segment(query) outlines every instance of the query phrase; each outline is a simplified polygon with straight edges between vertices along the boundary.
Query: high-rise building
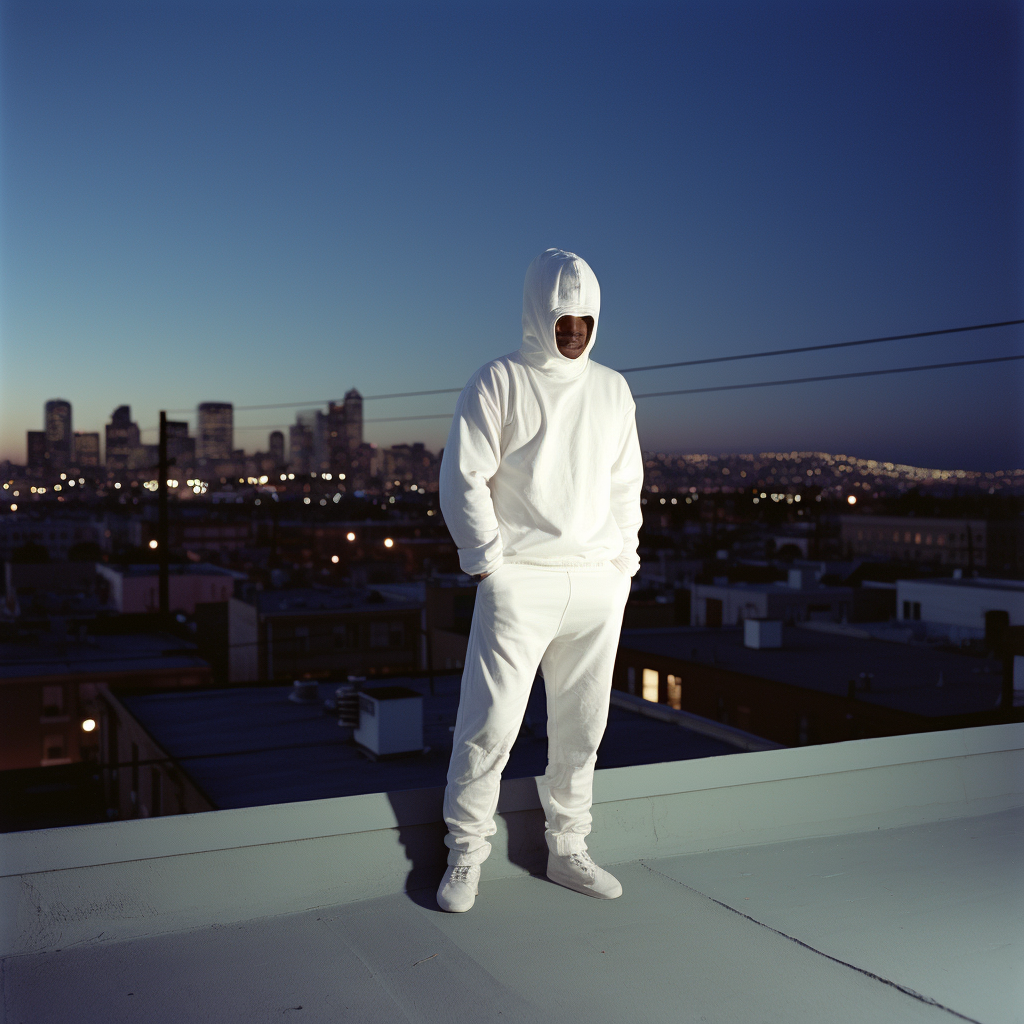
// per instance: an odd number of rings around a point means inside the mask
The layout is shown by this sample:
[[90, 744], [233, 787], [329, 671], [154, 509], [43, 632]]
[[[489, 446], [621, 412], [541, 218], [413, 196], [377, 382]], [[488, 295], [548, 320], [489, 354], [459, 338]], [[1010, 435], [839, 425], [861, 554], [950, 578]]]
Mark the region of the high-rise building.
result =
[[314, 456], [314, 432], [316, 411], [297, 414], [296, 423], [289, 428], [289, 464], [292, 471], [298, 474], [305, 474], [311, 472]]
[[100, 436], [98, 432], [74, 432], [74, 465], [80, 468], [98, 467], [100, 463]]
[[167, 455], [169, 460], [174, 460], [173, 465], [176, 470], [190, 467], [195, 462], [196, 448], [196, 439], [189, 436], [188, 423], [184, 421], [167, 421], [166, 425], [167, 441]]
[[126, 470], [134, 449], [140, 446], [140, 435], [138, 425], [131, 421], [130, 406], [124, 405], [114, 410], [110, 423], [105, 426], [105, 462], [108, 472], [117, 473]]
[[45, 426], [47, 463], [51, 471], [63, 471], [71, 466], [73, 451], [72, 416], [71, 404], [65, 400], [54, 399], [45, 403]]
[[196, 444], [196, 457], [201, 460], [226, 460], [232, 458], [233, 442], [233, 407], [232, 403], [206, 402], [198, 406], [198, 422]]
[[274, 468], [279, 468], [284, 465], [285, 459], [284, 433], [280, 431], [276, 430], [269, 434], [269, 453], [274, 463]]
[[27, 431], [27, 469], [40, 472], [47, 467], [46, 451], [46, 431]]
[[344, 399], [344, 425], [347, 452], [350, 456], [358, 450], [363, 441], [363, 416], [362, 407], [363, 401], [359, 391], [353, 388], [346, 393]]

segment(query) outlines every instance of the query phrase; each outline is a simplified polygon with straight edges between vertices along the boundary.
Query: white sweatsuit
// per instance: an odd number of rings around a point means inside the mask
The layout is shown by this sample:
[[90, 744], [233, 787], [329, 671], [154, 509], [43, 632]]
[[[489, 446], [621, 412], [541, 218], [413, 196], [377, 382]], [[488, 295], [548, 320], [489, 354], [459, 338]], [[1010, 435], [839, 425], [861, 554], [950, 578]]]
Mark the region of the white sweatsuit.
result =
[[[524, 286], [523, 343], [519, 351], [489, 362], [475, 373], [459, 397], [440, 472], [441, 511], [459, 551], [461, 569], [472, 575], [490, 574], [478, 587], [444, 804], [450, 864], [479, 864], [489, 855], [501, 772], [518, 733], [538, 664], [543, 670], [548, 705], [548, 768], [539, 788], [547, 822], [547, 845], [558, 855], [586, 849], [597, 748], [606, 726], [613, 662], [630, 578], [639, 568], [637, 550], [643, 465], [635, 425], [635, 406], [623, 376], [589, 359], [598, 331], [601, 291], [587, 262], [571, 253], [549, 248], [529, 265]], [[564, 315], [594, 318], [588, 346], [575, 360], [558, 352], [554, 323]]]

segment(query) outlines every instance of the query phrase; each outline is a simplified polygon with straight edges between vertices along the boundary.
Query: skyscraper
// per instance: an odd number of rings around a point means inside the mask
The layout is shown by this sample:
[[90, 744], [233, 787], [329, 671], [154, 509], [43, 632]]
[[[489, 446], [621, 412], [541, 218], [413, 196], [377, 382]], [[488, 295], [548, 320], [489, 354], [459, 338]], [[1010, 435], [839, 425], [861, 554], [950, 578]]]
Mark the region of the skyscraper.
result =
[[132, 451], [140, 445], [139, 426], [131, 421], [130, 406], [124, 405], [116, 408], [111, 417], [111, 422], [105, 426], [105, 461], [108, 472], [118, 473], [127, 470]]
[[351, 456], [363, 442], [363, 416], [362, 407], [363, 401], [359, 391], [353, 388], [344, 395], [344, 427], [347, 452]]
[[[187, 421], [171, 421], [166, 422], [167, 438], [167, 455], [169, 460], [174, 460], [172, 464], [178, 470], [190, 467], [195, 460], [196, 446], [195, 438], [189, 436], [188, 425]], [[172, 473], [172, 477], [177, 475]]]
[[100, 436], [98, 432], [74, 432], [74, 465], [80, 468], [96, 467], [100, 466]]
[[269, 453], [274, 462], [275, 469], [283, 466], [285, 461], [285, 456], [284, 435], [281, 431], [275, 430], [269, 434]]
[[47, 467], [46, 450], [46, 431], [27, 431], [27, 468], [38, 473], [42, 472]]
[[51, 471], [64, 471], [70, 467], [73, 453], [72, 415], [71, 404], [65, 400], [54, 399], [45, 403], [45, 426], [47, 463]]
[[314, 414], [298, 414], [296, 423], [289, 428], [289, 462], [291, 470], [297, 474], [305, 474], [310, 472], [313, 458], [313, 428], [308, 419]]
[[198, 422], [196, 444], [196, 458], [202, 460], [226, 460], [232, 457], [233, 441], [233, 407], [232, 403], [206, 402], [198, 406]]

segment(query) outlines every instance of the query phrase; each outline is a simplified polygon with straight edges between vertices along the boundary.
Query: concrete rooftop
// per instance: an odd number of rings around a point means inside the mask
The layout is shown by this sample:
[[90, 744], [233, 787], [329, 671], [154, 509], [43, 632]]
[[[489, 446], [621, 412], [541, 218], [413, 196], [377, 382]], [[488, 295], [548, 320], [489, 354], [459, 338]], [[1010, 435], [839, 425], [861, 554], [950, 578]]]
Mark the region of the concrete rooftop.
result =
[[530, 779], [503, 785], [498, 834], [476, 906], [468, 915], [443, 915], [432, 902], [439, 871], [437, 792], [371, 795], [3, 836], [0, 882], [0, 1004], [10, 1024], [240, 1022], [658, 1022], [895, 1024], [963, 1020], [1002, 1024], [1024, 1022], [1024, 725], [1007, 725], [605, 770], [597, 777], [592, 851], [623, 880], [624, 897], [605, 903], [562, 889], [537, 876], [539, 819]]

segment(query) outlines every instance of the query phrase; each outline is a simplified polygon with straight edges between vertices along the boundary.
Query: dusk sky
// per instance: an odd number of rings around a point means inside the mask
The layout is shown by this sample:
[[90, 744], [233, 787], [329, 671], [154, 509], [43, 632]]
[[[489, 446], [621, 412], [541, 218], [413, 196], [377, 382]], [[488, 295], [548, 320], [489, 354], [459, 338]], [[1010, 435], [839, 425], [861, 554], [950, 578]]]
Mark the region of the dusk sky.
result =
[[[602, 284], [602, 316], [594, 359], [617, 368], [1023, 318], [1022, 5], [1006, 2], [564, 3], [69, 2], [5, 0], [0, 10], [0, 457], [25, 462], [25, 430], [40, 429], [46, 399], [70, 400], [76, 431], [101, 431], [115, 406], [128, 403], [142, 428], [155, 426], [159, 410], [193, 409], [198, 402], [301, 403], [294, 409], [236, 412], [238, 447], [266, 450], [268, 430], [294, 421], [294, 412], [357, 387], [364, 395], [461, 386], [481, 363], [519, 347], [523, 271], [549, 245], [574, 250], [590, 263]], [[941, 468], [1002, 469], [1024, 466], [1024, 361], [883, 377], [637, 401], [642, 446], [672, 452], [826, 451]], [[829, 352], [628, 374], [634, 394], [1024, 353], [1024, 328], [1018, 326]], [[436, 415], [420, 421], [366, 423], [367, 441], [443, 446], [455, 395], [366, 402], [366, 419]]]

